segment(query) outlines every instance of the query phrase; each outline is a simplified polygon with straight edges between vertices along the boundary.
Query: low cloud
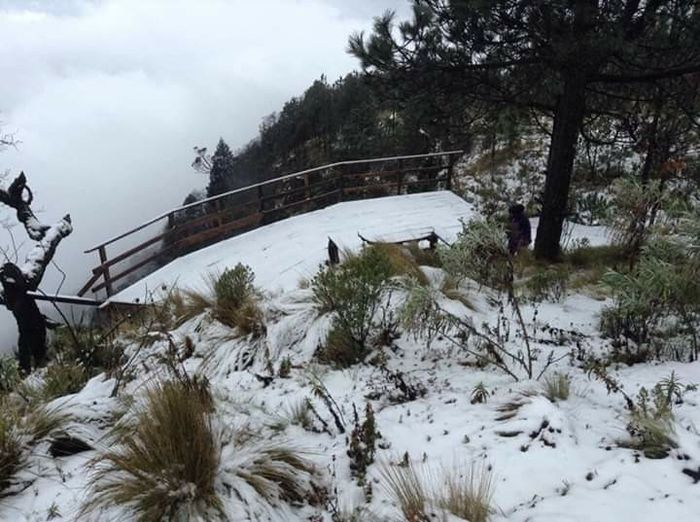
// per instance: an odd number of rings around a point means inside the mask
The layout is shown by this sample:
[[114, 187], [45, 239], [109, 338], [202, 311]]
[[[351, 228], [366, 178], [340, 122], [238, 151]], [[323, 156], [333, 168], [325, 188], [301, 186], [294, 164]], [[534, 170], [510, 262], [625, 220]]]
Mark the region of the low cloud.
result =
[[[43, 220], [53, 221], [70, 211], [76, 230], [61, 246], [55, 261], [69, 274], [63, 292], [74, 291], [86, 278], [94, 259], [81, 253], [89, 246], [180, 203], [192, 188], [204, 186], [205, 180], [190, 169], [193, 145], [213, 145], [220, 135], [235, 149], [253, 137], [263, 116], [279, 109], [286, 99], [298, 94], [323, 73], [332, 81], [357, 67], [356, 61], [345, 53], [349, 33], [371, 27], [371, 17], [388, 8], [405, 8], [402, 0], [345, 2], [340, 0], [269, 0], [254, 2], [231, 0], [124, 0], [48, 2], [0, 1], [0, 32], [3, 36], [0, 58], [0, 116], [5, 132], [14, 132], [21, 144], [0, 153], [0, 171], [7, 170], [10, 176], [25, 170]], [[3, 308], [0, 318], [0, 349], [5, 351], [15, 343], [15, 324]], [[62, 276], [54, 269], [45, 277], [44, 291], [54, 292]], [[24, 232], [15, 227], [15, 237], [24, 237]], [[9, 238], [0, 238], [0, 244], [9, 244]], [[11, 215], [3, 208], [0, 218]]]

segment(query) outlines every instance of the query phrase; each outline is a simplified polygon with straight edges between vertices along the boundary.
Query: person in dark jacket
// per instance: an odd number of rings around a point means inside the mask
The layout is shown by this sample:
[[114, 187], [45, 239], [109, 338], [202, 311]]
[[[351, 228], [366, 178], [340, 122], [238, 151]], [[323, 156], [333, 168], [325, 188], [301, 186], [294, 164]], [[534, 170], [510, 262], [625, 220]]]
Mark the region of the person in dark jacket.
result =
[[523, 204], [514, 204], [509, 209], [508, 249], [511, 255], [516, 255], [522, 249], [528, 247], [531, 242], [531, 228], [529, 220], [525, 212]]

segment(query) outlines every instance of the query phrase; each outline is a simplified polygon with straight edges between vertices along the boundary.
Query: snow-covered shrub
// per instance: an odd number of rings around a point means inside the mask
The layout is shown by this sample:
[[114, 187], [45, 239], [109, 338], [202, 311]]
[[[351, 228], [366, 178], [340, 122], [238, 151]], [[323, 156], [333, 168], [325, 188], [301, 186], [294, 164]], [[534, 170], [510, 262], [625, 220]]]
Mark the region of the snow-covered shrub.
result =
[[472, 522], [487, 522], [490, 517], [494, 486], [490, 467], [474, 465], [468, 466], [459, 465], [443, 470], [439, 474], [431, 470], [418, 470], [410, 462], [399, 465], [384, 465], [381, 471], [382, 484], [398, 506], [407, 521], [416, 522], [427, 522], [444, 517], [445, 512]]
[[49, 401], [58, 397], [79, 392], [87, 382], [90, 376], [86, 370], [80, 363], [71, 361], [55, 361], [47, 366], [46, 371], [43, 377], [44, 381], [41, 390], [41, 394], [45, 401]]
[[564, 401], [568, 399], [570, 392], [571, 380], [567, 374], [556, 373], [555, 374], [549, 375], [544, 378], [543, 385], [543, 391], [545, 396], [552, 402]]
[[179, 381], [169, 381], [155, 386], [148, 391], [145, 404], [137, 410], [134, 423], [131, 428], [114, 431], [115, 445], [96, 458], [96, 470], [91, 482], [92, 492], [91, 500], [85, 506], [86, 511], [117, 505], [123, 506], [140, 520], [155, 520], [221, 513], [222, 504], [216, 484], [220, 463], [220, 443], [212, 426], [209, 406], [202, 401], [201, 396]]
[[18, 386], [21, 381], [21, 378], [19, 370], [19, 366], [15, 357], [4, 355], [0, 355], [0, 395], [6, 394], [14, 390]]
[[[622, 339], [619, 343], [624, 349], [623, 357], [631, 362], [642, 360], [652, 353], [657, 356], [664, 356], [664, 344], [669, 338], [679, 336], [688, 340], [690, 353], [677, 355], [683, 358], [696, 359], [700, 348], [698, 339], [700, 330], [700, 265], [694, 262], [687, 249], [688, 242], [693, 240], [683, 235], [668, 236], [658, 235], [642, 249], [641, 256], [631, 272], [608, 272], [603, 279], [613, 293], [614, 305], [601, 314], [601, 331], [610, 337]], [[631, 348], [629, 341], [635, 343]]]
[[360, 254], [350, 257], [337, 267], [325, 267], [312, 280], [312, 289], [316, 306], [320, 312], [334, 312], [332, 329], [324, 346], [319, 350], [319, 356], [326, 362], [333, 362], [340, 366], [347, 366], [363, 359], [371, 349], [370, 340], [378, 332], [377, 314], [389, 288], [390, 279], [394, 273], [391, 261], [386, 253], [381, 248], [365, 248]]
[[337, 368], [347, 368], [364, 360], [371, 351], [370, 347], [361, 344], [344, 328], [336, 324], [329, 331], [323, 344], [317, 351], [316, 356], [320, 362], [331, 365]]
[[432, 339], [439, 336], [457, 346], [465, 353], [475, 357], [477, 363], [483, 366], [492, 365], [503, 371], [517, 381], [523, 376], [529, 379], [541, 377], [556, 360], [551, 350], [539, 372], [535, 374], [535, 363], [541, 352], [537, 349], [532, 347], [527, 330], [515, 296], [510, 300], [519, 324], [519, 332], [524, 344], [524, 349], [519, 349], [511, 343], [509, 329], [510, 324], [505, 315], [505, 306], [502, 302], [496, 322], [498, 326], [493, 327], [486, 323], [477, 326], [470, 319], [444, 308], [441, 303], [441, 296], [434, 290], [416, 285], [406, 287], [408, 295], [399, 314], [402, 326], [417, 338], [425, 338], [429, 344]]
[[175, 319], [175, 326], [209, 311], [214, 319], [231, 328], [237, 328], [243, 334], [257, 337], [265, 334], [266, 329], [263, 312], [260, 306], [260, 294], [254, 285], [254, 272], [248, 267], [239, 263], [233, 268], [227, 269], [218, 276], [211, 274], [206, 277], [207, 289], [203, 292], [192, 290], [175, 291], [170, 294], [168, 305]]
[[533, 274], [528, 278], [524, 284], [527, 295], [532, 301], [539, 302], [545, 300], [555, 302], [559, 302], [566, 297], [569, 280], [571, 276], [569, 266], [565, 264], [560, 264], [549, 266], [537, 267]]
[[24, 401], [19, 402], [13, 401], [11, 397], [5, 396], [0, 401], [0, 499], [3, 491], [10, 487], [15, 476], [28, 465], [28, 459], [34, 447], [41, 441], [63, 428], [69, 417], [57, 409], [50, 409], [41, 404], [28, 406]]
[[631, 438], [626, 441], [622, 441], [621, 445], [640, 450], [649, 458], [664, 458], [670, 449], [677, 447], [674, 435], [674, 418], [672, 408], [675, 400], [680, 400], [681, 395], [679, 383], [672, 372], [670, 377], [659, 382], [652, 388], [651, 393], [643, 386], [639, 392], [634, 407], [630, 412], [627, 428]]
[[631, 265], [635, 263], [652, 231], [653, 225], [668, 213], [673, 211], [673, 207], [677, 204], [668, 190], [664, 190], [664, 184], [659, 180], [652, 180], [645, 183], [634, 177], [626, 177], [615, 180], [612, 187], [613, 198], [611, 202], [608, 223], [613, 231], [613, 237], [616, 243], [624, 248]]
[[258, 336], [263, 334], [265, 330], [263, 315], [258, 302], [258, 293], [254, 286], [254, 274], [250, 268], [239, 263], [234, 268], [225, 270], [216, 280], [213, 285], [214, 297], [213, 315], [216, 319], [230, 327], [237, 327], [246, 335], [251, 334]]
[[58, 329], [52, 341], [51, 346], [57, 360], [66, 363], [75, 363], [83, 368], [89, 377], [105, 372], [109, 375], [120, 367], [125, 362], [124, 357], [123, 347], [120, 343], [115, 341], [112, 332], [102, 332], [95, 327], [80, 325], [67, 325]]
[[399, 370], [391, 370], [384, 364], [379, 365], [380, 375], [370, 380], [368, 384], [369, 392], [366, 397], [373, 400], [377, 400], [383, 398], [394, 404], [401, 404], [415, 400], [426, 395], [427, 391], [426, 387], [418, 380], [409, 376], [405, 373]]
[[484, 404], [487, 402], [490, 392], [486, 388], [483, 382], [479, 382], [472, 390], [471, 395], [471, 404]]
[[481, 284], [497, 290], [507, 290], [512, 287], [513, 277], [513, 266], [506, 242], [506, 231], [503, 223], [493, 220], [475, 219], [465, 223], [455, 242], [448, 248], [442, 248], [438, 250], [443, 268], [447, 273], [459, 279], [468, 278], [475, 280]]
[[220, 305], [236, 309], [241, 307], [255, 293], [254, 280], [255, 276], [251, 268], [240, 263], [233, 268], [224, 270], [214, 283], [214, 291], [216, 300]]

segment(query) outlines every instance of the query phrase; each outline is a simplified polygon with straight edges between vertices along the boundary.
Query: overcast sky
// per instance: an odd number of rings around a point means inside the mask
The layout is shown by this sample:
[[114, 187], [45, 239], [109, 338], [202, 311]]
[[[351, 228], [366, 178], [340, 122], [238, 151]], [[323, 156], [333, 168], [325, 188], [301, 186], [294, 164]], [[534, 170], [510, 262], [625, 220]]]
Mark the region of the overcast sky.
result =
[[[407, 0], [0, 0], [0, 122], [22, 143], [0, 153], [0, 172], [9, 171], [10, 178], [22, 169], [26, 172], [43, 220], [52, 222], [69, 211], [76, 231], [61, 245], [56, 260], [69, 276], [62, 293], [68, 293], [85, 281], [95, 259], [81, 253], [85, 248], [180, 203], [191, 189], [205, 185], [205, 180], [190, 169], [193, 145], [213, 146], [221, 135], [235, 150], [254, 137], [261, 120], [324, 73], [331, 81], [358, 67], [356, 60], [345, 52], [349, 33], [371, 27], [371, 18], [390, 8], [406, 13]], [[11, 349], [17, 340], [14, 323], [4, 308], [0, 313], [0, 351]], [[44, 291], [55, 291], [59, 276], [54, 270], [45, 277]], [[0, 246], [10, 243], [6, 233], [0, 230]], [[15, 235], [24, 240], [24, 231], [15, 227]], [[10, 215], [0, 208], [0, 217]]]

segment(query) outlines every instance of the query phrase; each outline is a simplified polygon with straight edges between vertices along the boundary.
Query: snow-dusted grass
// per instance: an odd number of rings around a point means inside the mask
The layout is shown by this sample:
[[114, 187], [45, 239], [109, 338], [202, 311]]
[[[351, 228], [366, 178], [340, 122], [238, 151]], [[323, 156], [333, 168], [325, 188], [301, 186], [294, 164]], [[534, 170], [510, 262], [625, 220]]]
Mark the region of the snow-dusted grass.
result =
[[[366, 359], [343, 370], [318, 361], [317, 350], [327, 340], [334, 313], [317, 309], [311, 288], [297, 286], [299, 274], [311, 280], [324, 253], [312, 254], [313, 267], [290, 274], [284, 271], [301, 259], [283, 256], [296, 248], [294, 226], [285, 226], [289, 238], [263, 231], [246, 243], [236, 242], [240, 258], [231, 248], [216, 254], [222, 263], [248, 262], [256, 272], [259, 259], [267, 332], [256, 339], [237, 335], [206, 312], [166, 326], [145, 320], [139, 335], [152, 341], [125, 340], [130, 370], [119, 388], [122, 404], [133, 395], [137, 406], [146, 388], [173, 368], [209, 380], [222, 453], [214, 486], [227, 517], [233, 521], [395, 522], [407, 519], [381, 467], [388, 461], [398, 474], [408, 469], [396, 464], [407, 463], [418, 473], [429, 469], [434, 479], [418, 484], [412, 477], [404, 487], [408, 512], [426, 511], [451, 522], [470, 520], [460, 508], [471, 498], [487, 498], [491, 522], [540, 522], [695, 521], [700, 510], [700, 496], [692, 478], [700, 467], [700, 392], [697, 387], [700, 363], [659, 362], [632, 366], [604, 364], [609, 380], [587, 370], [591, 357], [604, 363], [612, 348], [599, 332], [600, 312], [611, 301], [569, 284], [560, 299], [524, 300], [520, 307], [534, 355], [534, 375], [540, 371], [551, 352], [555, 360], [545, 376], [567, 375], [568, 394], [556, 380], [556, 403], [545, 396], [542, 386], [517, 368], [519, 380], [463, 349], [488, 350], [473, 337], [457, 344], [438, 334], [430, 338], [399, 326], [389, 346], [374, 346]], [[105, 451], [105, 435], [119, 414], [120, 400], [110, 398], [115, 382], [103, 375], [91, 379], [81, 392], [54, 400], [74, 417], [65, 430], [83, 435], [98, 451], [59, 459], [48, 459], [42, 442], [27, 457], [27, 467], [17, 475], [31, 485], [0, 502], [0, 519], [43, 520], [57, 510], [65, 520], [85, 520], [78, 509], [89, 497], [86, 462]], [[526, 349], [513, 310], [499, 294], [468, 279], [450, 282], [441, 268], [420, 266], [428, 285], [416, 285], [444, 310], [484, 332], [491, 332], [513, 354]], [[666, 419], [673, 441], [649, 459], [635, 429], [646, 427], [641, 417], [634, 418], [625, 397], [637, 402], [641, 388], [652, 390], [673, 372], [680, 387]], [[348, 444], [354, 409], [361, 411], [370, 404], [377, 430], [375, 463], [368, 463], [364, 483], [359, 486]], [[583, 252], [571, 275], [606, 263], [601, 249]], [[132, 514], [119, 505], [88, 515], [87, 520], [127, 520]], [[389, 309], [397, 319], [409, 293], [396, 289]], [[470, 480], [469, 469], [487, 464], [490, 471], [490, 487], [476, 475]], [[184, 288], [207, 272], [182, 271]], [[325, 247], [324, 222], [313, 230], [316, 242]], [[282, 292], [275, 292], [277, 277], [290, 280]], [[276, 275], [271, 272], [273, 257], [284, 258]], [[591, 228], [593, 245], [604, 237], [603, 231]], [[400, 387], [407, 384], [421, 393], [405, 394]], [[653, 419], [658, 407], [648, 402], [647, 411]]]
[[133, 426], [115, 431], [115, 446], [99, 455], [96, 460], [96, 471], [92, 479], [92, 493], [85, 512], [115, 505], [126, 507], [133, 516], [141, 520], [157, 520], [222, 514], [222, 502], [216, 489], [216, 482], [220, 464], [220, 444], [210, 418], [210, 400], [204, 400], [203, 393], [179, 381], [169, 381], [157, 385], [148, 390], [145, 404], [138, 410]]

